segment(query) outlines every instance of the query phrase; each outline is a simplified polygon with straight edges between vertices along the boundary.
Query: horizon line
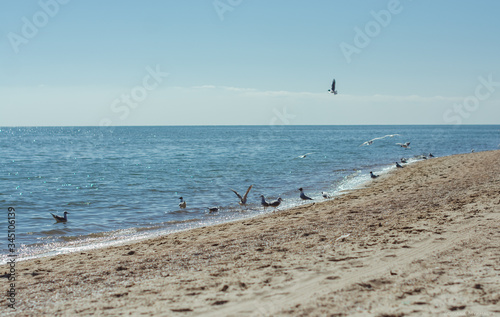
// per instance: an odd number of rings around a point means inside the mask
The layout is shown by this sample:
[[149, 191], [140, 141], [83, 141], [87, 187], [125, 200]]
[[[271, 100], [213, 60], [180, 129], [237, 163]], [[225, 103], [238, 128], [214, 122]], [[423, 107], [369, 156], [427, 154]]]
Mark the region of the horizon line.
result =
[[104, 126], [96, 125], [26, 125], [4, 126], [0, 126], [0, 129], [5, 128], [87, 128], [107, 128], [130, 127], [244, 127], [242, 126], [251, 127], [284, 127], [288, 126], [292, 127], [309, 126], [443, 126], [447, 127], [470, 126], [498, 126], [500, 123], [491, 124], [491, 123], [458, 124], [441, 124], [419, 123], [414, 123], [410, 124], [289, 124], [285, 125], [255, 124], [197, 124], [175, 125], [119, 125]]

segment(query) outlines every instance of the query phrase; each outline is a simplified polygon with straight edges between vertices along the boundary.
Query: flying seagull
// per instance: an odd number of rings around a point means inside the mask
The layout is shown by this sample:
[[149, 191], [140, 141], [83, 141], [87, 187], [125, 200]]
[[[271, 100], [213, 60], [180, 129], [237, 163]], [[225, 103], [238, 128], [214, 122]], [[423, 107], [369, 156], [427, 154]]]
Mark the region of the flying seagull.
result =
[[307, 157], [307, 155], [313, 154], [313, 152], [309, 152], [309, 153], [304, 154], [297, 157], [295, 158], [303, 158]]
[[331, 86], [331, 89], [328, 90], [329, 92], [335, 94], [336, 96], [337, 92], [335, 89], [336, 83], [334, 78]]
[[303, 200], [313, 200], [313, 199], [305, 195], [303, 191], [303, 188], [299, 188], [300, 194], [300, 198]]
[[181, 209], [185, 209], [186, 207], [186, 201], [183, 200], [183, 197], [179, 197], [180, 201], [179, 206]]
[[68, 218], [67, 220], [67, 214], [69, 214], [69, 212], [65, 211], [64, 210], [64, 215], [63, 217], [61, 216], [56, 215], [51, 213], [51, 214], [56, 221], [57, 222], [67, 222]]
[[409, 147], [410, 143], [411, 142], [407, 142], [405, 143], [397, 143], [395, 144], [399, 145], [404, 148], [411, 148]]
[[365, 142], [359, 146], [367, 145], [369, 145], [373, 144], [373, 141], [386, 138], [386, 137], [390, 137], [399, 136], [399, 134], [389, 134], [391, 135], [387, 135], [380, 137], [375, 138]]
[[238, 197], [240, 199], [239, 204], [243, 206], [246, 205], [247, 199], [247, 197], [253, 185], [250, 185], [245, 194], [243, 197], [235, 191], [236, 190], [231, 189]]

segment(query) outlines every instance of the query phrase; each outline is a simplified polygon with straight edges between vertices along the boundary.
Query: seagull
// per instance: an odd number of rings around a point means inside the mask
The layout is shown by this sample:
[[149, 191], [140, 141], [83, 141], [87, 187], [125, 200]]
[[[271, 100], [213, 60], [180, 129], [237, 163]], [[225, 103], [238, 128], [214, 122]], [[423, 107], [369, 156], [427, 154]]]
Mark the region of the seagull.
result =
[[334, 78], [331, 86], [331, 89], [328, 90], [329, 92], [335, 94], [336, 96], [337, 92], [335, 89], [335, 87], [336, 83]]
[[430, 152], [428, 156], [430, 157], [434, 157], [435, 156], [431, 153]]
[[67, 222], [68, 218], [67, 220], [67, 214], [69, 214], [69, 212], [65, 211], [64, 212], [64, 217], [56, 215], [51, 213], [51, 214], [56, 221], [57, 222]]
[[185, 209], [186, 207], [186, 203], [183, 199], [183, 197], [179, 197], [180, 201], [179, 206], [181, 209]]
[[218, 212], [219, 210], [219, 208], [217, 207], [208, 207], [209, 213], [211, 213]]
[[308, 153], [301, 155], [295, 158], [304, 158], [308, 155], [313, 154], [311, 151], [310, 153]]
[[345, 234], [343, 235], [342, 235], [335, 240], [335, 242], [340, 240], [345, 241], [343, 240], [351, 235], [349, 234]]
[[245, 194], [243, 197], [236, 192], [235, 190], [231, 189], [238, 197], [240, 199], [239, 204], [243, 206], [246, 205], [247, 199], [247, 197], [253, 185], [250, 185]]
[[380, 137], [375, 138], [365, 142], [359, 146], [367, 145], [369, 145], [373, 144], [373, 141], [386, 138], [386, 137], [390, 137], [399, 136], [399, 134], [389, 134], [391, 135], [387, 135]]
[[263, 206], [264, 210], [271, 205], [265, 200], [265, 199], [264, 195], [261, 195], [261, 205]]
[[330, 197], [326, 192], [322, 192], [322, 197], [326, 199], [330, 198]]
[[403, 158], [405, 157], [401, 158], [401, 162], [403, 163], [407, 163], [407, 158]]
[[303, 200], [313, 200], [313, 199], [305, 195], [303, 191], [303, 188], [299, 188], [300, 194], [300, 198]]
[[378, 175], [376, 175], [372, 173], [374, 172], [370, 171], [370, 174], [371, 178], [375, 179], [376, 178], [380, 176]]
[[409, 147], [410, 143], [411, 142], [405, 142], [407, 143], [402, 144], [404, 143], [397, 143], [395, 144], [399, 145], [404, 148], [411, 148]]
[[279, 206], [282, 201], [282, 198], [279, 197], [277, 200], [270, 203], [269, 202], [269, 206], [274, 207], [275, 209]]
[[402, 164], [401, 166], [397, 161], [396, 163], [396, 167], [399, 168], [403, 168]]

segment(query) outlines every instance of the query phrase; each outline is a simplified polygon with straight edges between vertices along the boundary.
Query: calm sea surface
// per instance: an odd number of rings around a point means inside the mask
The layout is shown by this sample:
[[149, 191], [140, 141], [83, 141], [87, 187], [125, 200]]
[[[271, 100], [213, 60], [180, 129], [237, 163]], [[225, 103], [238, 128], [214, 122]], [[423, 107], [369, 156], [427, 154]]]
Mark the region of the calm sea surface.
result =
[[[176, 231], [249, 217], [265, 212], [260, 205], [260, 195], [265, 195], [268, 201], [280, 197], [284, 199], [281, 209], [300, 204], [298, 188], [303, 187], [306, 194], [319, 200], [323, 191], [334, 195], [343, 190], [350, 189], [370, 180], [368, 172], [384, 173], [403, 157], [417, 160], [422, 155], [444, 156], [454, 154], [498, 149], [500, 141], [500, 126], [209, 126], [190, 127], [76, 127], [0, 128], [0, 209], [4, 210], [0, 223], [1, 249], [0, 261], [5, 262], [7, 255], [7, 207], [14, 207], [16, 215], [16, 248], [20, 258], [68, 252], [124, 241], [165, 234]], [[243, 194], [250, 184], [254, 185], [249, 195], [248, 210], [243, 211], [231, 188]], [[69, 212], [67, 223], [55, 223], [50, 213], [61, 215], [65, 211]], [[359, 146], [366, 141], [389, 134], [399, 135], [376, 140], [370, 146]], [[178, 207], [180, 195], [188, 202], [184, 211]], [[209, 214], [206, 207], [220, 206], [218, 214]], [[411, 142], [409, 150], [395, 144]]]

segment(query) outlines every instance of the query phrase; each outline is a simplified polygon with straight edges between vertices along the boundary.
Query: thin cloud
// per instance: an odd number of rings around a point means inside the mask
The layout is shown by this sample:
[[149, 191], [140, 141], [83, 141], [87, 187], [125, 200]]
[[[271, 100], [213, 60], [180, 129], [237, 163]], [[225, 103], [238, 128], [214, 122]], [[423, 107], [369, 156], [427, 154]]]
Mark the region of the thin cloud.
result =
[[328, 93], [324, 92], [287, 91], [285, 90], [260, 90], [253, 88], [249, 88], [229, 86], [205, 85], [199, 85], [201, 86], [183, 87], [170, 87], [181, 91], [202, 90], [206, 90], [226, 92], [231, 92], [247, 96], [266, 97], [293, 97], [321, 99], [327, 99], [344, 101], [363, 102], [421, 102], [425, 103], [432, 102], [458, 102], [464, 98], [460, 96], [446, 96], [438, 95], [434, 96], [408, 95], [385, 95], [381, 94], [369, 95], [361, 95], [341, 94], [334, 96]]
[[199, 86], [194, 86], [189, 88], [175, 87], [176, 88], [187, 90], [192, 89], [205, 89], [227, 91], [234, 92], [259, 96], [313, 96], [317, 94], [308, 92], [298, 92], [286, 91], [282, 90], [278, 91], [267, 90], [263, 91], [253, 88], [248, 88], [229, 86], [204, 85], [203, 85]]

